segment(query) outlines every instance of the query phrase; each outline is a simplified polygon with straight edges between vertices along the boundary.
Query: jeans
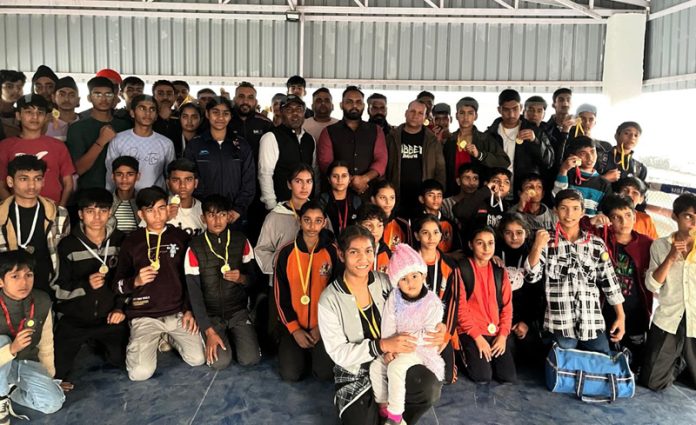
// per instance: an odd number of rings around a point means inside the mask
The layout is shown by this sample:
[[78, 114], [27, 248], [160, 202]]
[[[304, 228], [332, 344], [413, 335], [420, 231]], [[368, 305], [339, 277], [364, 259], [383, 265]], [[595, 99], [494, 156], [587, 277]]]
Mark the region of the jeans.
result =
[[554, 339], [560, 348], [567, 349], [577, 349], [585, 351], [600, 352], [598, 353], [610, 354], [609, 342], [605, 333], [602, 332], [594, 339], [583, 341], [558, 335], [554, 335]]
[[[65, 400], [65, 395], [58, 384], [47, 372], [41, 363], [28, 360], [19, 360], [15, 359], [0, 366], [0, 396], [7, 396], [11, 385], [17, 386], [10, 396], [12, 401], [23, 406], [36, 410], [45, 414], [50, 414], [59, 410]], [[0, 335], [0, 348], [12, 343], [10, 337], [6, 335]]]

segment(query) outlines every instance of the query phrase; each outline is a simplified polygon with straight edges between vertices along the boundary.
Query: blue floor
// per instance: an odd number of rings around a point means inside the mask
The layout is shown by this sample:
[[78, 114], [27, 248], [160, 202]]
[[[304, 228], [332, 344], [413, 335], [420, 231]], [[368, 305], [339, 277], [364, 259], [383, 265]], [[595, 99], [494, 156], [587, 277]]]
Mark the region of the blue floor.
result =
[[[287, 425], [336, 424], [332, 402], [333, 385], [309, 380], [295, 384], [282, 383], [276, 373], [274, 360], [267, 360], [252, 368], [241, 368], [234, 365], [228, 369], [217, 373], [206, 367], [190, 368], [173, 353], [160, 354], [158, 369], [154, 377], [147, 381], [138, 383], [130, 382], [124, 371], [102, 366], [98, 358], [83, 350], [78, 357], [79, 367], [75, 390], [70, 393], [62, 410], [48, 417], [16, 405], [16, 411], [30, 415], [30, 425], [41, 424], [197, 424], [280, 424]], [[569, 396], [549, 393], [540, 378], [524, 372], [518, 385], [475, 385], [462, 376], [456, 384], [444, 387], [440, 402], [421, 419], [420, 424], [631, 424], [696, 424], [696, 392], [679, 384], [660, 394], [639, 387], [635, 398], [604, 405], [588, 405]], [[15, 420], [14, 425], [28, 422]]]

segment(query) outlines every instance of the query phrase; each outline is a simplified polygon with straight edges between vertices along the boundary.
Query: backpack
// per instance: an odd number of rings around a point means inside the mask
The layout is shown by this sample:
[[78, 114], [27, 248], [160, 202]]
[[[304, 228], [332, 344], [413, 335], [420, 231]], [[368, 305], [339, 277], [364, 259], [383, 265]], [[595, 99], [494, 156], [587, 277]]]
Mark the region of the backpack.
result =
[[[471, 262], [469, 258], [465, 258], [459, 261], [459, 266], [466, 293], [466, 298], [468, 301], [473, 293], [475, 281], [474, 271]], [[496, 300], [500, 312], [503, 308], [502, 289], [504, 273], [504, 269], [491, 262], [493, 270], [493, 275], [496, 288]]]

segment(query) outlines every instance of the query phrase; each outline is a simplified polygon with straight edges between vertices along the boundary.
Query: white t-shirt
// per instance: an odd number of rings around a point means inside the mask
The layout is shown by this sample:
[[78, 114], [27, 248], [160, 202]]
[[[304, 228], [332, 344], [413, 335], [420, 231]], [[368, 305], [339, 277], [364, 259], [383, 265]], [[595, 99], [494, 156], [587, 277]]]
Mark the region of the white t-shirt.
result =
[[180, 206], [176, 217], [169, 221], [168, 224], [171, 224], [187, 232], [191, 236], [197, 235], [201, 233], [206, 229], [206, 225], [202, 218], [202, 203], [194, 198], [192, 207], [187, 209], [183, 208]]
[[510, 166], [507, 168], [512, 172], [513, 172], [515, 153], [517, 136], [520, 130], [520, 126], [510, 129], [504, 128], [502, 123], [500, 123], [498, 129], [498, 133], [501, 137], [503, 141], [503, 145], [505, 153], [507, 154], [510, 160]]

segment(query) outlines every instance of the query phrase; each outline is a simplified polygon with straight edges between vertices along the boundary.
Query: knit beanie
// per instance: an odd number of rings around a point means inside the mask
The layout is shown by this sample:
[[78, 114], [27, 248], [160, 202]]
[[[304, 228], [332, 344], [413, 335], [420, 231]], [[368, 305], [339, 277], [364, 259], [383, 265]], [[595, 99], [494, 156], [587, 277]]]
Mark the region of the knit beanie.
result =
[[393, 250], [393, 254], [388, 263], [387, 272], [388, 276], [393, 287], [397, 287], [399, 280], [410, 273], [417, 272], [427, 274], [427, 266], [418, 252], [405, 243], [399, 243]]
[[55, 88], [56, 93], [59, 90], [63, 88], [69, 88], [75, 90], [77, 93], [78, 89], [77, 84], [73, 78], [69, 76], [65, 76], [67, 77], [60, 78], [57, 82]]
[[32, 83], [42, 77], [47, 77], [55, 82], [59, 81], [57, 76], [52, 69], [45, 65], [40, 65], [32, 77]]
[[577, 109], [576, 114], [578, 115], [584, 112], [589, 112], [595, 115], [596, 117], [597, 113], [597, 109], [596, 106], [590, 104], [584, 103], [586, 104], [581, 104]]

